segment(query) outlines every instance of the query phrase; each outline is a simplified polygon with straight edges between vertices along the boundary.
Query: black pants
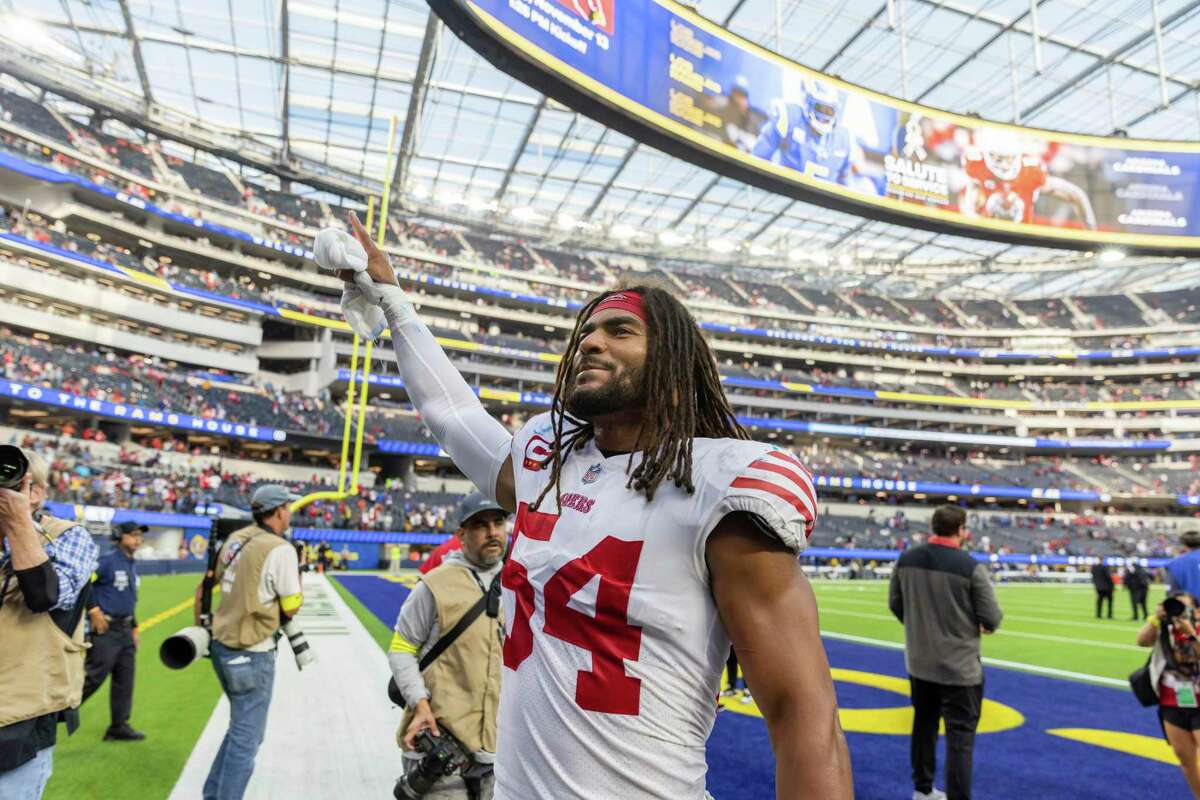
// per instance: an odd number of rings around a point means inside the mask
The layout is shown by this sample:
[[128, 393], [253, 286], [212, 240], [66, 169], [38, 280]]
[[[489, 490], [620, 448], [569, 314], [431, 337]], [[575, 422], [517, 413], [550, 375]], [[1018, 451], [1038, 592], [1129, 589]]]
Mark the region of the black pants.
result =
[[936, 767], [936, 750], [940, 720], [944, 719], [946, 731], [946, 751], [945, 790], [948, 800], [970, 800], [971, 790], [973, 747], [976, 729], [980, 718], [983, 696], [983, 686], [955, 686], [933, 683], [910, 676], [911, 694], [914, 716], [911, 743], [911, 759], [914, 789], [927, 794], [933, 789]]
[[98, 689], [111, 672], [112, 678], [110, 706], [112, 727], [127, 723], [131, 713], [135, 673], [136, 653], [131, 628], [127, 625], [118, 626], [114, 624], [105, 634], [94, 635], [85, 666], [86, 674], [83, 692], [84, 702]]
[[1101, 611], [1103, 603], [1107, 601], [1107, 616], [1109, 619], [1113, 618], [1113, 612], [1112, 608], [1113, 600], [1113, 590], [1104, 591], [1097, 590], [1096, 609], [1096, 617], [1101, 618]]
[[731, 647], [726, 666], [728, 685], [728, 689], [733, 690], [737, 688], [737, 684], [739, 672], [739, 664], [735, 650]]
[[1133, 612], [1133, 620], [1139, 619], [1139, 607], [1142, 619], [1148, 619], [1147, 600], [1148, 590], [1144, 589], [1137, 589], [1135, 590], [1130, 590], [1130, 595]]

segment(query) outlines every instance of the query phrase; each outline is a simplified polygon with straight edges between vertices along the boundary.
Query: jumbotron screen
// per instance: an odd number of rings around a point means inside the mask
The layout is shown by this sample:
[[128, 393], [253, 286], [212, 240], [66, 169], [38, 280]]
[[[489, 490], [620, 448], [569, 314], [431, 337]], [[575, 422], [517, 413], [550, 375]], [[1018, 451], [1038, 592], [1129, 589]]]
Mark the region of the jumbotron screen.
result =
[[839, 81], [796, 64], [733, 34], [671, 0], [429, 0], [457, 33], [493, 62], [561, 101], [673, 154], [780, 193], [898, 223], [1001, 240], [1091, 249], [1100, 243], [1163, 253], [1200, 248], [1200, 144], [1084, 136], [999, 124], [913, 104]]

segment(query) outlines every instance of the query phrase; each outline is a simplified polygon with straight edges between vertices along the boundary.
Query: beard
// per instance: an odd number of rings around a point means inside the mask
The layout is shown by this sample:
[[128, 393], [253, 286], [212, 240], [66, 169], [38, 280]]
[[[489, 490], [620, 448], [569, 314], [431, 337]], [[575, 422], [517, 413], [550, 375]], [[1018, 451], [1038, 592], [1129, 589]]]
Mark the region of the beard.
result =
[[590, 421], [599, 416], [645, 407], [647, 398], [644, 366], [634, 369], [623, 371], [612, 377], [596, 388], [581, 389], [572, 384], [566, 402], [566, 409], [572, 416], [585, 421]]

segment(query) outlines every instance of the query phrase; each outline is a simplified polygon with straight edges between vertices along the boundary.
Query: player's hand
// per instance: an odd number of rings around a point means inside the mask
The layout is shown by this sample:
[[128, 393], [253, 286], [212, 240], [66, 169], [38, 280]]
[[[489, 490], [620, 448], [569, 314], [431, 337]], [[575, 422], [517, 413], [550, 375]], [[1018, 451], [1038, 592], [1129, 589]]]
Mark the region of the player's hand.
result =
[[[375, 283], [398, 285], [395, 273], [386, 254], [382, 252], [362, 225], [355, 212], [351, 211], [348, 215], [353, 234], [367, 253], [368, 265], [367, 273]], [[337, 274], [343, 281], [353, 282], [353, 272], [346, 270], [339, 270]]]
[[94, 633], [98, 635], [102, 635], [108, 632], [109, 624], [103, 613], [99, 607], [93, 607], [89, 612], [89, 619]]
[[434, 736], [440, 736], [440, 731], [430, 705], [428, 699], [421, 699], [414, 708], [414, 716], [404, 736], [404, 748], [410, 751], [415, 750], [415, 738], [422, 730], [429, 729]]
[[132, 640], [134, 645], [135, 650], [140, 648], [140, 634], [138, 628], [134, 627], [131, 632], [132, 636]]

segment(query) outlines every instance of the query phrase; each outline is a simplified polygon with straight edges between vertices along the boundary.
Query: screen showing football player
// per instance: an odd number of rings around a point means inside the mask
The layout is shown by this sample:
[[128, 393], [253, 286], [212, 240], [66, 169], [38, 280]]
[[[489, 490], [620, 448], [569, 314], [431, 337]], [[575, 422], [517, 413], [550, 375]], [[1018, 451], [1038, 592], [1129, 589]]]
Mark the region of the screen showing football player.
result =
[[[732, 642], [764, 720], [776, 763], [777, 798], [852, 798], [850, 762], [818, 623], [815, 596], [797, 561], [814, 523], [817, 507], [811, 474], [788, 450], [748, 439], [722, 390], [713, 354], [684, 305], [660, 287], [637, 286], [603, 292], [581, 308], [557, 373], [552, 410], [529, 419], [515, 436], [488, 414], [399, 287], [391, 265], [354, 218], [357, 245], [342, 231], [323, 230], [314, 248], [317, 261], [350, 282], [365, 263], [382, 313], [364, 312], [361, 326], [375, 333], [387, 324], [409, 397], [442, 447], [475, 484], [516, 514], [513, 549], [501, 575], [506, 626], [495, 789], [496, 800], [626, 798], [704, 800], [706, 794], [705, 744], [714, 722], [721, 675]], [[344, 308], [362, 310], [369, 295], [348, 281]]]
[[744, 152], [749, 152], [753, 149], [763, 124], [767, 116], [752, 105], [749, 82], [745, 76], [738, 75], [724, 96], [704, 94], [701, 99], [701, 106], [716, 115], [720, 120], [721, 125], [718, 137], [725, 143], [733, 146]]
[[752, 150], [753, 155], [769, 160], [806, 175], [842, 185], [848, 185], [862, 158], [861, 153], [848, 127], [839, 122], [841, 99], [837, 89], [829, 83], [815, 79], [805, 79], [801, 85], [800, 96], [795, 103], [779, 99], [773, 102], [769, 118], [763, 125]]
[[974, 132], [974, 143], [966, 148], [963, 155], [962, 168], [967, 178], [960, 204], [960, 211], [967, 216], [977, 216], [1023, 223], [1033, 223], [1036, 201], [1043, 195], [1051, 196], [1067, 204], [1072, 210], [1078, 223], [1093, 231], [1096, 227], [1095, 214], [1086, 193], [1072, 182], [1058, 176], [1050, 175], [1039, 157], [1033, 154], [1017, 134], [1006, 130], [985, 128]]

